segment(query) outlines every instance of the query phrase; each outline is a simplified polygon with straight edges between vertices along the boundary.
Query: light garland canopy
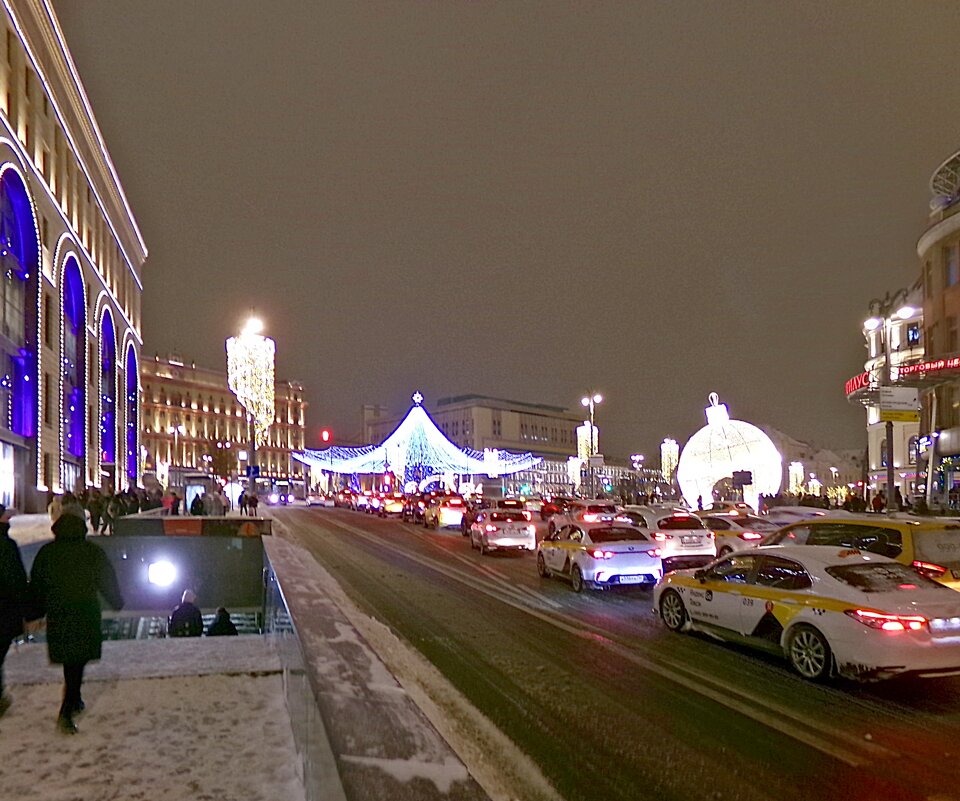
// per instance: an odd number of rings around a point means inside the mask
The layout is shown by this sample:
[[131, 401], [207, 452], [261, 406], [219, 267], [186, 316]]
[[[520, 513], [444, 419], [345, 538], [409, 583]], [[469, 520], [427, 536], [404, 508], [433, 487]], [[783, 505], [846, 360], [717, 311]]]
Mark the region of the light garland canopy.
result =
[[413, 395], [414, 404], [397, 427], [382, 444], [357, 447], [332, 447], [320, 450], [305, 450], [292, 456], [313, 468], [341, 474], [381, 474], [389, 472], [402, 478], [419, 473], [420, 478], [435, 474], [484, 475], [492, 478], [527, 470], [538, 464], [542, 460], [529, 453], [516, 453], [494, 449], [476, 450], [458, 447], [443, 434], [421, 404], [423, 399], [419, 391]]

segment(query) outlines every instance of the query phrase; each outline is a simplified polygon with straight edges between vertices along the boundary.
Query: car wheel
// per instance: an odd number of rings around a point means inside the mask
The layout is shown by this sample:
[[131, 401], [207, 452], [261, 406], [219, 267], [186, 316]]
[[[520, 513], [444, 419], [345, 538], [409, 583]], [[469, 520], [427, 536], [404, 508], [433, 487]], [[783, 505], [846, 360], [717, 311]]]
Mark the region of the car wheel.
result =
[[581, 570], [578, 565], [573, 565], [571, 572], [571, 584], [572, 588], [575, 592], [580, 593], [583, 591], [585, 584]]
[[682, 599], [678, 593], [674, 590], [668, 588], [661, 597], [659, 604], [660, 616], [667, 628], [672, 631], [681, 631], [687, 620], [687, 613]]
[[537, 566], [538, 574], [543, 578], [548, 578], [552, 575], [550, 571], [547, 567], [542, 552], [537, 554]]
[[831, 669], [832, 659], [832, 651], [824, 635], [814, 627], [806, 625], [800, 625], [791, 631], [786, 646], [787, 657], [793, 669], [803, 677], [812, 681], [822, 681], [828, 677]]
[[480, 537], [478, 546], [481, 557], [487, 555], [488, 551], [485, 545], [483, 537]]
[[718, 553], [718, 557], [724, 557], [728, 555], [733, 552], [733, 549], [728, 546], [725, 546], [720, 549]]
[[477, 545], [472, 533], [471, 531], [470, 538], [470, 545], [471, 549], [476, 549]]

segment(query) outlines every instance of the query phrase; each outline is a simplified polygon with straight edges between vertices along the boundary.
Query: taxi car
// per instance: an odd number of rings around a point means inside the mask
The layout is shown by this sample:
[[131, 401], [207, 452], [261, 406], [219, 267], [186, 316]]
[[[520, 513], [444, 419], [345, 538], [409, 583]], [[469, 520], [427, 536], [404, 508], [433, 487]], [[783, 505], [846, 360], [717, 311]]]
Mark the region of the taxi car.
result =
[[744, 550], [757, 546], [763, 538], [777, 531], [779, 527], [775, 523], [757, 515], [734, 512], [716, 513], [698, 513], [699, 518], [714, 535], [718, 556], [724, 556], [734, 551]]
[[461, 527], [463, 515], [466, 511], [466, 503], [460, 496], [437, 496], [427, 501], [422, 513], [423, 525], [427, 528], [435, 528]]
[[650, 537], [655, 540], [662, 553], [664, 569], [669, 570], [704, 566], [717, 556], [715, 537], [707, 528], [697, 515], [679, 509], [671, 505], [627, 506], [617, 517], [617, 522], [628, 522], [649, 533]]
[[399, 516], [403, 514], [405, 502], [405, 497], [402, 492], [385, 493], [382, 499], [378, 510], [381, 517], [385, 517], [389, 515], [395, 515]]
[[532, 514], [526, 510], [492, 508], [481, 510], [473, 516], [470, 528], [470, 540], [471, 548], [477, 548], [482, 556], [492, 551], [502, 550], [519, 551], [536, 551], [536, 526], [531, 522]]
[[882, 554], [906, 565], [911, 565], [923, 575], [960, 592], [960, 522], [925, 518], [891, 518], [875, 515], [815, 517], [780, 529], [761, 540], [760, 545], [827, 545], [858, 549], [869, 552]]
[[653, 584], [663, 576], [663, 569], [659, 544], [647, 534], [632, 526], [620, 524], [604, 523], [581, 527], [571, 525], [563, 526], [547, 536], [537, 547], [537, 567], [540, 577], [547, 578], [556, 575], [569, 580], [574, 591], [579, 593], [586, 589], [607, 589], [615, 586]]
[[825, 680], [833, 674], [860, 680], [878, 680], [905, 673], [928, 677], [960, 674], [960, 597], [947, 588], [917, 573], [913, 568], [881, 555], [852, 548], [783, 545], [763, 547], [726, 556], [701, 569], [668, 573], [654, 590], [654, 609], [669, 630], [699, 630], [725, 640], [739, 642], [783, 655], [797, 673], [809, 680]]

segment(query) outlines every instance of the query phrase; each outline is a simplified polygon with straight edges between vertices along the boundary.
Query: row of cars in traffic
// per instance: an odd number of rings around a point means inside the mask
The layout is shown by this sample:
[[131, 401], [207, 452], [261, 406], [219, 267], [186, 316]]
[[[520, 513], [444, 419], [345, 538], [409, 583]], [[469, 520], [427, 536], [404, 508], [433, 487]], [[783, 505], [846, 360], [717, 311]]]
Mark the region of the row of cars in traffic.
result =
[[[906, 674], [930, 677], [960, 674], [960, 520], [848, 514], [809, 509], [759, 516], [733, 503], [698, 513], [677, 505], [618, 506], [611, 501], [555, 498], [550, 500], [503, 499], [474, 502], [455, 496], [429, 493], [405, 499], [399, 516], [429, 527], [459, 528], [481, 555], [502, 550], [535, 551], [539, 576], [563, 578], [575, 591], [651, 585], [654, 611], [670, 631], [695, 631], [783, 655], [798, 674], [813, 681], [838, 676], [871, 681]], [[537, 519], [545, 531], [537, 537]]]

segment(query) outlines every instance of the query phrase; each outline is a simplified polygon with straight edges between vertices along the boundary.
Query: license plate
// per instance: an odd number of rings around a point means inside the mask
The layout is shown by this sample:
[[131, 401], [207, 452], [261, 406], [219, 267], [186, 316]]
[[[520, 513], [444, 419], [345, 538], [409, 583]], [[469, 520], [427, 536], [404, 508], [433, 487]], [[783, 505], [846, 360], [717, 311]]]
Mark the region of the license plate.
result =
[[681, 536], [681, 543], [687, 545], [692, 545], [699, 544], [700, 538], [696, 536]]
[[619, 580], [620, 584], [638, 584], [643, 583], [644, 577], [640, 576], [621, 576]]

